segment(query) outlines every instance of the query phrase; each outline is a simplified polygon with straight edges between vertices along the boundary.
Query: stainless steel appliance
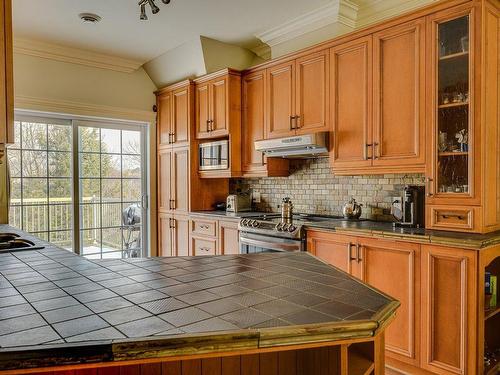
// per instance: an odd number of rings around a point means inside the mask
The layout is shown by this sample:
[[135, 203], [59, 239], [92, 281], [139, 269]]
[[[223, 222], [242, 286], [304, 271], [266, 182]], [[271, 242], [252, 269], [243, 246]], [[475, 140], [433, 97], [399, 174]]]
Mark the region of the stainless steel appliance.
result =
[[320, 132], [320, 133], [300, 135], [291, 137], [255, 141], [255, 149], [262, 152], [269, 157], [298, 158], [308, 158], [328, 155], [328, 132]]
[[352, 219], [356, 220], [359, 219], [362, 213], [362, 204], [358, 204], [354, 198], [351, 198], [348, 203], [345, 204], [342, 211], [345, 219]]
[[223, 170], [229, 168], [229, 140], [220, 140], [220, 141], [201, 143], [199, 146], [199, 170]]
[[402, 227], [421, 228], [425, 227], [425, 190], [424, 186], [414, 186], [408, 185], [404, 187], [402, 198], [395, 199], [391, 207], [392, 214], [396, 221], [394, 225], [398, 227]]
[[228, 196], [226, 202], [226, 211], [235, 213], [239, 212], [250, 211], [252, 206], [252, 197], [250, 193], [239, 193], [237, 194], [233, 194]]
[[293, 216], [293, 204], [290, 198], [286, 197], [287, 198], [283, 198], [282, 203], [281, 212], [282, 210], [282, 221], [285, 222], [292, 220]]

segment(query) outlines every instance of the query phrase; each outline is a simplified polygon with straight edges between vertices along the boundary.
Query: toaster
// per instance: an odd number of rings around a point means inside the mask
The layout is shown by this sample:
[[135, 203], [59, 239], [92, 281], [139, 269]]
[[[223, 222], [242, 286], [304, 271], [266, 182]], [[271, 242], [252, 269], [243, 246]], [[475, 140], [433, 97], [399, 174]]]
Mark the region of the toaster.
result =
[[235, 213], [240, 212], [247, 211], [251, 211], [252, 203], [252, 199], [251, 194], [247, 193], [245, 194], [233, 194], [228, 196], [226, 202], [226, 211]]

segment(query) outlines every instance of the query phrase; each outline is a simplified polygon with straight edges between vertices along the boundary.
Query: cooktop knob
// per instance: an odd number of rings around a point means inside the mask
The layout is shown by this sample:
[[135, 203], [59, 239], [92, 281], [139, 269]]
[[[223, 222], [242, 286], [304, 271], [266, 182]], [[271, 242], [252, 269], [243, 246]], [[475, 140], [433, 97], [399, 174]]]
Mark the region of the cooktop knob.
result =
[[253, 227], [255, 228], [259, 227], [259, 222], [256, 220], [254, 220], [252, 224]]
[[243, 226], [247, 226], [248, 222], [248, 219], [244, 219], [241, 221], [241, 225]]
[[283, 229], [282, 223], [278, 223], [275, 227], [276, 230], [278, 231], [282, 231]]
[[288, 229], [289, 232], [294, 232], [297, 228], [296, 226], [292, 225], [290, 225]]

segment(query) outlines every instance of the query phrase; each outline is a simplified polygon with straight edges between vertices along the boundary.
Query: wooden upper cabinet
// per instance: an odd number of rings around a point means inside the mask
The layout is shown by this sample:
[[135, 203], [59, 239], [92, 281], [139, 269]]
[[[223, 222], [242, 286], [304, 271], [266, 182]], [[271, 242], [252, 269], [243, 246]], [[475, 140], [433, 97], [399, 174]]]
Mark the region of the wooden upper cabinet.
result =
[[[195, 80], [196, 86], [196, 133], [198, 139], [218, 138], [230, 135], [234, 131], [239, 133], [238, 127], [241, 126], [241, 76], [239, 72], [229, 69], [224, 70], [205, 76]], [[237, 129], [231, 129], [232, 126]], [[237, 116], [234, 112], [238, 112]]]
[[265, 110], [266, 70], [261, 70], [245, 75], [242, 80], [242, 100], [243, 104], [242, 111], [242, 169], [244, 177], [287, 176], [289, 167], [287, 160], [280, 158], [266, 158], [263, 153], [255, 150], [254, 142], [265, 138], [265, 120], [266, 122]]
[[202, 84], [196, 84], [195, 92], [196, 92], [195, 100], [196, 120], [196, 132], [197, 138], [206, 138], [209, 134], [210, 112], [210, 83], [204, 83]]
[[330, 103], [329, 98], [329, 54], [328, 49], [320, 52], [300, 58], [296, 60], [296, 88], [295, 125], [298, 134], [309, 133], [313, 131], [326, 131], [330, 130], [329, 107]]
[[228, 88], [227, 79], [225, 76], [224, 78], [213, 81], [210, 86], [211, 90], [211, 105], [210, 107], [212, 112], [211, 117], [211, 136], [214, 137], [223, 136], [228, 134], [228, 128], [227, 124], [229, 120], [227, 107], [228, 105]]
[[290, 61], [267, 69], [267, 80], [266, 85], [267, 89], [266, 98], [267, 106], [266, 110], [267, 116], [266, 139], [290, 136], [295, 135], [294, 125], [295, 107], [295, 61]]
[[190, 86], [185, 88], [179, 89], [173, 92], [172, 97], [172, 134], [173, 132], [172, 141], [173, 145], [178, 146], [184, 146], [189, 145], [190, 136], [191, 112], [191, 103]]
[[374, 154], [373, 161], [373, 166], [389, 166], [393, 167], [420, 166], [423, 172], [425, 165], [425, 34], [425, 18], [384, 30], [373, 35], [373, 55], [374, 59], [373, 70], [374, 128], [372, 149]]
[[[0, 40], [0, 84], [2, 88], [0, 91], [0, 145], [14, 143], [14, 96], [13, 73], [13, 49], [12, 26], [12, 4], [11, 0], [3, 0], [0, 6]], [[3, 147], [0, 147], [0, 162], [2, 157]]]
[[400, 301], [401, 305], [398, 310], [396, 318], [386, 330], [386, 351], [394, 358], [417, 366], [420, 358], [420, 258], [420, 245], [406, 242], [387, 241], [378, 239], [365, 239], [359, 238], [361, 265], [361, 277], [363, 281]]
[[159, 149], [158, 153], [157, 162], [157, 168], [158, 200], [158, 210], [161, 212], [168, 212], [173, 209], [171, 197], [172, 196], [171, 189], [172, 167], [172, 156], [173, 152], [172, 149]]
[[157, 98], [158, 118], [157, 123], [157, 129], [158, 147], [171, 146], [172, 120], [172, 92], [168, 91], [158, 95]]
[[371, 79], [372, 63], [372, 37], [368, 36], [351, 42], [334, 47], [330, 50], [331, 80], [331, 114], [333, 127], [332, 136], [332, 145], [330, 155], [330, 162], [334, 170], [339, 169], [350, 169], [356, 167], [371, 167], [371, 152], [366, 145], [372, 142], [372, 117], [371, 113], [372, 103]]

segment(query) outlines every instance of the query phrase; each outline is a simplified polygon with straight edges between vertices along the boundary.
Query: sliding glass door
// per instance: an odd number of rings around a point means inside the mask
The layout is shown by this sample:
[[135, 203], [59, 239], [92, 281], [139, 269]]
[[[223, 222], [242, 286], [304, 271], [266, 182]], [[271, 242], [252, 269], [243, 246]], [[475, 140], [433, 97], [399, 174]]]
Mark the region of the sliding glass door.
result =
[[11, 194], [10, 223], [64, 248], [93, 259], [147, 256], [147, 192], [146, 127], [138, 124], [17, 116], [15, 125], [16, 143], [7, 149], [11, 178]]

